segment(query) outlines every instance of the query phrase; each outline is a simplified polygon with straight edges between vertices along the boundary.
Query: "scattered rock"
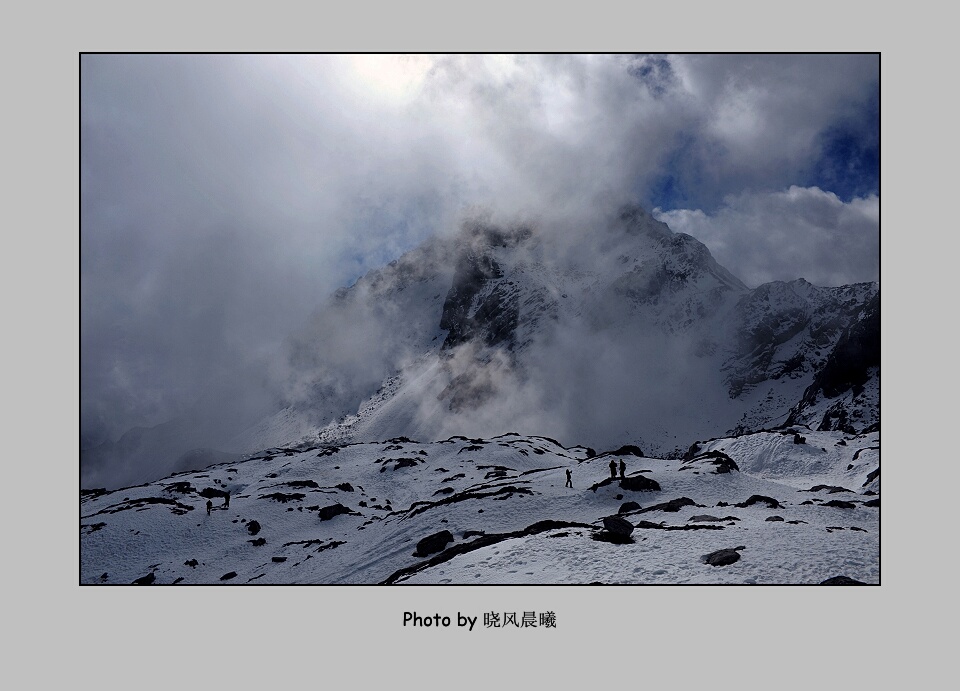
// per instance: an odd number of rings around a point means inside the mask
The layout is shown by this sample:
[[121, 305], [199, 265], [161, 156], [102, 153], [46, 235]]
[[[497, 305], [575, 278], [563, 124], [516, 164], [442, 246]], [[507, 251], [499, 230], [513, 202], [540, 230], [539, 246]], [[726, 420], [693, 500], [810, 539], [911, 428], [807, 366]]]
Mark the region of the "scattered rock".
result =
[[616, 544], [633, 544], [635, 540], [630, 536], [612, 532], [605, 530], [600, 530], [593, 533], [592, 538], [593, 540]]
[[257, 535], [261, 529], [261, 525], [255, 520], [251, 520], [246, 527], [250, 535]]
[[623, 514], [641, 509], [641, 505], [636, 502], [632, 501], [628, 501], [621, 505], [618, 511], [619, 514]]
[[225, 574], [220, 577], [220, 580], [223, 581], [229, 580], [235, 578], [238, 574], [234, 571], [232, 571]]
[[696, 504], [693, 500], [686, 497], [682, 497], [649, 507], [640, 511], [642, 513], [654, 511], [677, 512], [682, 508], [686, 506], [696, 506], [700, 507], [700, 505]]
[[813, 492], [817, 492], [827, 490], [830, 494], [842, 492], [853, 492], [853, 491], [843, 487], [837, 486], [824, 485], [820, 484], [821, 485], [816, 485], [807, 490], [802, 490], [800, 491]]
[[822, 504], [822, 506], [829, 507], [833, 507], [847, 509], [853, 509], [857, 507], [853, 502], [838, 500], [831, 500]]
[[716, 522], [739, 521], [740, 519], [734, 516], [718, 517], [710, 515], [698, 515], [687, 518], [688, 522]]
[[304, 488], [319, 489], [319, 485], [315, 481], [307, 479], [309, 480], [296, 480], [283, 483], [287, 486], [294, 488]]
[[765, 519], [765, 521], [770, 522], [777, 522], [784, 521], [784, 518], [780, 516], [776, 515], [772, 516], [770, 516]]
[[260, 495], [260, 498], [265, 499], [271, 499], [281, 503], [286, 503], [290, 501], [301, 501], [306, 495], [302, 493], [285, 493], [278, 492], [264, 495]]
[[863, 502], [863, 505], [867, 507], [878, 508], [880, 507], [880, 498], [873, 499]]
[[336, 488], [342, 491], [351, 492], [355, 491], [351, 484], [346, 482], [336, 485]]
[[261, 537], [253, 540], [249, 540], [249, 541], [252, 545], [257, 547], [262, 546], [266, 544], [266, 539]]
[[278, 563], [282, 563], [286, 561], [288, 557], [277, 556], [275, 556], [271, 558], [272, 562]]
[[192, 560], [185, 561], [184, 564], [193, 568], [197, 567], [199, 562], [195, 559], [190, 559]]
[[138, 585], [149, 585], [154, 583], [155, 579], [155, 575], [152, 571], [151, 573], [136, 579], [131, 584]]
[[766, 503], [769, 508], [783, 508], [777, 500], [763, 495], [753, 495], [744, 502], [736, 504], [735, 506], [741, 508], [745, 508], [757, 503]]

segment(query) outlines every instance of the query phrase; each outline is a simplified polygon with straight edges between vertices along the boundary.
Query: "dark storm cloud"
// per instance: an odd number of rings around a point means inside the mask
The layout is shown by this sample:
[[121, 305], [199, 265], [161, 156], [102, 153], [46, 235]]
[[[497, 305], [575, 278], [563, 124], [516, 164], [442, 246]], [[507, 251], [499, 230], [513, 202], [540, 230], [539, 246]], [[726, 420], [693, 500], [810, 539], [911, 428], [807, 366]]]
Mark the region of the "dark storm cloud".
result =
[[[877, 56], [385, 56], [102, 56], [81, 58], [81, 434], [89, 443], [117, 437], [133, 425], [154, 425], [191, 410], [199, 398], [249, 410], [282, 394], [270, 380], [251, 378], [332, 291], [395, 257], [432, 234], [453, 231], [469, 205], [488, 206], [506, 218], [528, 218], [575, 249], [591, 236], [591, 221], [624, 201], [638, 200], [688, 221], [701, 214], [700, 237], [712, 248], [773, 249], [761, 240], [773, 202], [791, 186], [830, 180], [845, 191], [838, 210], [819, 227], [808, 206], [780, 203], [784, 229], [800, 223], [826, 235], [841, 230], [858, 239], [870, 233], [843, 216], [869, 204], [870, 126], [864, 111], [879, 78]], [[863, 259], [811, 248], [801, 243], [797, 251], [765, 263], [770, 277], [861, 281]], [[756, 278], [765, 258], [731, 250], [721, 261]], [[858, 181], [844, 189], [844, 159], [858, 170]], [[870, 240], [856, 241], [851, 252], [873, 252]], [[235, 386], [240, 379], [257, 382], [242, 393]]]

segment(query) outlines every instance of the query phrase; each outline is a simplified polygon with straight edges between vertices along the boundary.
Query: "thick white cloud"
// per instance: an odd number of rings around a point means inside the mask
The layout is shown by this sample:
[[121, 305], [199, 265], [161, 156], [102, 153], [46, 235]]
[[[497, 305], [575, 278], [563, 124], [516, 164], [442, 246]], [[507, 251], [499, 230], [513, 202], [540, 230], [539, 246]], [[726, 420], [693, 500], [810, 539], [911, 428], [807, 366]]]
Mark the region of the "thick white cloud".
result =
[[804, 278], [814, 284], [829, 286], [858, 282], [879, 280], [879, 198], [874, 195], [844, 203], [835, 194], [818, 189], [792, 186], [784, 192], [748, 192], [728, 197], [720, 208], [708, 215], [701, 210], [655, 210], [653, 214], [676, 231], [690, 234], [705, 243], [718, 261], [752, 287], [770, 281]]
[[[480, 204], [503, 216], [534, 217], [575, 245], [591, 232], [590, 219], [627, 200], [646, 202], [650, 184], [669, 171], [717, 225], [686, 228], [714, 247], [756, 248], [754, 266], [766, 266], [766, 277], [790, 278], [797, 272], [793, 259], [753, 228], [723, 221], [746, 201], [711, 210], [722, 198], [751, 190], [785, 189], [819, 157], [815, 135], [864, 99], [877, 82], [876, 56], [593, 56], [589, 55], [459, 56], [376, 56], [84, 55], [81, 60], [81, 425], [115, 437], [133, 424], [155, 424], [182, 411], [199, 394], [266, 355], [334, 290], [434, 234], [455, 230], [464, 209]], [[817, 227], [810, 203], [780, 206], [798, 219], [781, 218], [777, 227], [824, 233], [842, 231], [866, 253], [876, 248], [861, 237], [853, 202], [849, 220], [824, 214], [828, 226]], [[797, 258], [820, 259], [825, 282], [858, 281], [866, 254], [841, 264], [825, 239], [794, 248]], [[761, 248], [781, 252], [764, 260]]]

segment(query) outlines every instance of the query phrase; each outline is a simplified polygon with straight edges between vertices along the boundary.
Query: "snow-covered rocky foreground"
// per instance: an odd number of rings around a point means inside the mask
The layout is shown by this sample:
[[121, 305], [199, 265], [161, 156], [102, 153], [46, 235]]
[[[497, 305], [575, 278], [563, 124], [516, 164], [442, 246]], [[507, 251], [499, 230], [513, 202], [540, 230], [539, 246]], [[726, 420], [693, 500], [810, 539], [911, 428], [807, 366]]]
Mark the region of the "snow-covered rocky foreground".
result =
[[[817, 584], [840, 577], [868, 584], [880, 583], [879, 432], [857, 435], [798, 427], [697, 443], [683, 459], [647, 458], [635, 446], [606, 451], [576, 446], [567, 448], [548, 438], [510, 434], [484, 440], [459, 437], [428, 443], [399, 438], [375, 443], [274, 448], [246, 459], [115, 491], [83, 490], [81, 498], [80, 582], [84, 584], [696, 584]], [[625, 480], [610, 477], [611, 459], [626, 463]], [[565, 487], [566, 469], [571, 470], [573, 487]]]

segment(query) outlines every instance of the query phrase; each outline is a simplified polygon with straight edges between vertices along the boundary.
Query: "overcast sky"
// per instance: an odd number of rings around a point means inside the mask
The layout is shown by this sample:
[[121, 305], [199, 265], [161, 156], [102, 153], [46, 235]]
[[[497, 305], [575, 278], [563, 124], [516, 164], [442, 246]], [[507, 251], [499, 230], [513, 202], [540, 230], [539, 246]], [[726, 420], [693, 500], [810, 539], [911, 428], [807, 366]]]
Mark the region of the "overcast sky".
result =
[[453, 231], [467, 208], [493, 208], [498, 214], [586, 220], [625, 201], [637, 201], [674, 228], [703, 240], [720, 262], [749, 285], [801, 277], [820, 285], [879, 280], [879, 59], [876, 55], [486, 56], [162, 56], [86, 55], [81, 57], [81, 438], [116, 438], [132, 425], [155, 425], [183, 412], [200, 394], [256, 366], [334, 290], [435, 234]]

